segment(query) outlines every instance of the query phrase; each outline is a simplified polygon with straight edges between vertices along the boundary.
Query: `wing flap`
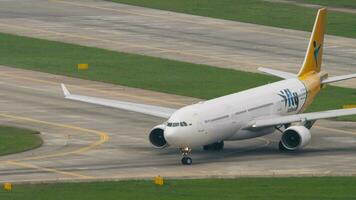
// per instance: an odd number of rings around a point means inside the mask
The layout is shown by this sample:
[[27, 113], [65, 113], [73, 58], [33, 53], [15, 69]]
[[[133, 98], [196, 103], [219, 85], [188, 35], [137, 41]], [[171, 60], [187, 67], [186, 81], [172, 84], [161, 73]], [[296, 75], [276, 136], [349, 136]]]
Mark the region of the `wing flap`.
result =
[[89, 103], [98, 105], [110, 107], [124, 110], [136, 112], [153, 116], [164, 118], [168, 118], [177, 110], [170, 108], [157, 106], [142, 104], [123, 101], [113, 100], [101, 98], [87, 96], [77, 95], [72, 95], [65, 86], [66, 85], [62, 84], [61, 85], [64, 95], [64, 97], [67, 99]]
[[284, 116], [278, 116], [270, 117], [263, 119], [258, 119], [252, 122], [248, 127], [249, 128], [259, 128], [266, 127], [275, 126], [296, 122], [301, 122], [312, 121], [320, 119], [324, 119], [338, 117], [352, 115], [356, 115], [356, 108], [352, 108], [354, 109], [343, 109], [333, 110], [318, 112], [299, 114]]

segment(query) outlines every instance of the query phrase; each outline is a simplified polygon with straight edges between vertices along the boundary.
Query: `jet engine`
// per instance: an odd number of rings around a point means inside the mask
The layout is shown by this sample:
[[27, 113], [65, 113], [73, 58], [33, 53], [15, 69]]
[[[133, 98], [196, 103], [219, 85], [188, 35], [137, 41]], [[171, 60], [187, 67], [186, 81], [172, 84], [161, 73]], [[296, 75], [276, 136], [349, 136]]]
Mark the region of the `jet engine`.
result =
[[307, 145], [310, 142], [311, 138], [310, 130], [303, 126], [291, 126], [284, 131], [281, 138], [281, 143], [285, 149], [290, 150], [295, 150], [300, 149]]
[[150, 143], [154, 146], [158, 148], [164, 148], [168, 146], [168, 144], [165, 139], [164, 134], [165, 125], [161, 124], [156, 126], [150, 131], [149, 138]]

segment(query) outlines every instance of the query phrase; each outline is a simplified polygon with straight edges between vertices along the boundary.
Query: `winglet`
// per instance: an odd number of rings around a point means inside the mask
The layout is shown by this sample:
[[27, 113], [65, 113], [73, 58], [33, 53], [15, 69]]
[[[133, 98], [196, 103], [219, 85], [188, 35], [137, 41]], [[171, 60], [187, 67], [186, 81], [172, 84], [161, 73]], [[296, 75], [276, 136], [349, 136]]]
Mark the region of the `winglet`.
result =
[[63, 91], [64, 96], [66, 97], [70, 95], [70, 93], [66, 87], [63, 83], [61, 83], [61, 87]]

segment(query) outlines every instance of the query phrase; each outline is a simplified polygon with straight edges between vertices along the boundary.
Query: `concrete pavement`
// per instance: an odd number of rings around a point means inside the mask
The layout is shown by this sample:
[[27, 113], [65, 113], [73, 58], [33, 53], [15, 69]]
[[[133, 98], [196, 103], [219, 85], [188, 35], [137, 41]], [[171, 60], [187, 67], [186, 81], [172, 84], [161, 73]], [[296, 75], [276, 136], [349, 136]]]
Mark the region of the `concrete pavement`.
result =
[[[298, 31], [203, 17], [158, 10], [120, 4], [105, 1], [93, 0], [82, 1], [78, 0], [0, 0], [0, 32], [2, 32], [66, 42], [108, 49], [118, 51], [134, 53], [215, 66], [256, 72], [257, 67], [269, 67], [296, 73], [302, 64], [310, 34], [309, 32]], [[356, 39], [345, 38], [333, 36], [326, 36], [325, 43], [325, 53], [323, 70], [327, 71], [332, 75], [339, 75], [356, 73]], [[356, 80], [338, 82], [338, 85], [356, 88]]]
[[157, 175], [180, 178], [189, 177], [226, 177], [249, 176], [283, 176], [314, 175], [356, 175], [356, 140], [355, 123], [327, 121], [321, 120], [312, 130], [313, 135], [311, 144], [302, 151], [291, 153], [282, 153], [277, 150], [279, 135], [274, 134], [267, 137], [235, 142], [226, 142], [226, 150], [219, 152], [205, 152], [200, 149], [193, 149], [192, 156], [195, 163], [191, 166], [181, 166], [180, 161], [181, 155], [177, 149], [155, 149], [149, 143], [147, 138], [149, 130], [154, 126], [163, 122], [163, 119], [140, 114], [77, 102], [64, 99], [59, 84], [65, 82], [72, 93], [158, 105], [168, 106], [174, 109], [200, 100], [191, 98], [119, 86], [12, 68], [1, 66], [0, 71], [0, 123], [39, 130], [44, 141], [44, 145], [40, 148], [23, 153], [0, 157], [0, 182], [37, 182], [111, 180], [135, 178], [151, 178]]

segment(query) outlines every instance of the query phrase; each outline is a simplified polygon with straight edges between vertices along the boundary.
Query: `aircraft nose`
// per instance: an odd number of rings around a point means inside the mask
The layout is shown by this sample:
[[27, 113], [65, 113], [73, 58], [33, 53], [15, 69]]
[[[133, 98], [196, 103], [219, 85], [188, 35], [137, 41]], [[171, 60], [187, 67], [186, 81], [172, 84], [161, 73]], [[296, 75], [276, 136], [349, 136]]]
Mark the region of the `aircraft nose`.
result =
[[164, 136], [167, 142], [170, 146], [180, 146], [182, 143], [182, 139], [181, 135], [180, 135], [178, 130], [175, 128], [166, 128], [165, 133], [164, 131]]

